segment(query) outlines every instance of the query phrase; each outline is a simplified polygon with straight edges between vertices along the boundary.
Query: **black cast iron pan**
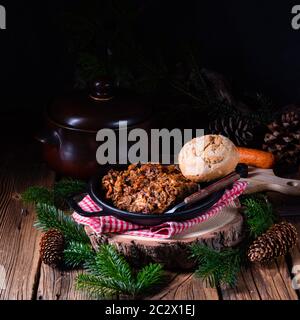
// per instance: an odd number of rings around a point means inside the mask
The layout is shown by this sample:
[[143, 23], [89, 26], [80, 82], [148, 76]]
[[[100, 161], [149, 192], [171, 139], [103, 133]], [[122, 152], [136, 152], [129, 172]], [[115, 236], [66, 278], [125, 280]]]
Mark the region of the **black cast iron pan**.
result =
[[72, 196], [67, 200], [72, 209], [84, 217], [105, 216], [113, 216], [119, 219], [145, 226], [153, 226], [161, 224], [168, 221], [182, 221], [194, 218], [194, 217], [199, 216], [200, 211], [202, 215], [215, 204], [222, 196], [225, 190], [222, 190], [214, 193], [201, 201], [182, 210], [174, 213], [156, 214], [141, 214], [133, 213], [121, 210], [115, 207], [105, 199], [105, 195], [101, 188], [102, 177], [106, 174], [109, 169], [122, 170], [126, 169], [128, 166], [121, 166], [117, 165], [104, 168], [89, 181], [87, 194], [89, 194], [92, 200], [99, 206], [103, 208], [103, 211], [93, 212], [86, 212], [80, 207], [75, 199], [75, 195]]

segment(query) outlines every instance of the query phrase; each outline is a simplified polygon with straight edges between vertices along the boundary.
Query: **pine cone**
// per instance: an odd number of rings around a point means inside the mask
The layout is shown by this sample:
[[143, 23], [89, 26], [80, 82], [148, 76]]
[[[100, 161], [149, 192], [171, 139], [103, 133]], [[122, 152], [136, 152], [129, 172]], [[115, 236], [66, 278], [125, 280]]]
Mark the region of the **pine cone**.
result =
[[297, 240], [297, 231], [295, 227], [291, 224], [287, 222], [281, 222], [281, 223], [273, 225], [270, 229], [255, 240], [249, 248], [248, 253], [248, 259], [252, 262], [264, 262], [269, 261], [277, 257], [286, 255], [291, 248], [296, 244]]
[[59, 266], [63, 259], [64, 243], [64, 238], [63, 234], [59, 231], [55, 229], [51, 229], [44, 233], [43, 235], [40, 242], [40, 255], [42, 260], [45, 264], [53, 266]]
[[300, 125], [299, 116], [295, 112], [291, 111], [292, 112], [287, 112], [281, 115], [280, 119], [277, 120], [268, 125], [268, 128], [270, 132], [265, 134], [264, 140], [263, 149], [273, 153], [276, 157], [279, 164], [295, 165], [296, 166], [300, 164]]
[[223, 118], [217, 119], [209, 124], [209, 132], [212, 134], [220, 134], [229, 138], [232, 142], [238, 146], [246, 146], [252, 143], [254, 136], [254, 128], [252, 124], [246, 119], [239, 116], [231, 116]]

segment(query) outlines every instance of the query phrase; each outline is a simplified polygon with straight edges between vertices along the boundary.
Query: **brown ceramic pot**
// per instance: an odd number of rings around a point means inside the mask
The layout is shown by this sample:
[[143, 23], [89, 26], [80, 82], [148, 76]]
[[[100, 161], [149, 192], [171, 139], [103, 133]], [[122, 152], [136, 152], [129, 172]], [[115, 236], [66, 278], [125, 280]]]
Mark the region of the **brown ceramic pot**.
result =
[[120, 121], [127, 121], [128, 130], [136, 128], [150, 129], [153, 124], [152, 109], [143, 103], [137, 98], [124, 93], [120, 93], [113, 95], [109, 81], [105, 80], [95, 81], [91, 89], [90, 94], [80, 93], [76, 93], [59, 99], [46, 110], [44, 129], [37, 135], [37, 139], [43, 144], [43, 152], [44, 158], [50, 167], [60, 174], [77, 178], [85, 179], [89, 178], [98, 171], [99, 165], [96, 160], [96, 151], [100, 144], [96, 139], [96, 133], [103, 128], [109, 128], [114, 130], [118, 130]]

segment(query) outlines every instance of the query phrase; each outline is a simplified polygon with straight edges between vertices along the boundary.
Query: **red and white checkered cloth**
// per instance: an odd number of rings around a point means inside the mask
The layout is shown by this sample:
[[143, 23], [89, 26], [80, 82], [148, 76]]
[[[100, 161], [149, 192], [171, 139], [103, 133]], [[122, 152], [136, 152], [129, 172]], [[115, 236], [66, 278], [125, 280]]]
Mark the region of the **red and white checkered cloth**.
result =
[[[239, 181], [234, 183], [231, 189], [228, 189], [217, 203], [212, 206], [208, 211], [203, 214], [199, 211], [199, 216], [192, 219], [178, 222], [172, 221], [161, 224], [157, 226], [146, 227], [121, 220], [111, 216], [93, 217], [84, 217], [74, 212], [72, 216], [77, 223], [89, 226], [96, 234], [113, 233], [120, 233], [129, 235], [164, 239], [169, 238], [186, 230], [197, 224], [201, 223], [218, 214], [224, 207], [228, 206], [239, 196], [243, 193], [246, 188], [247, 184], [246, 182]], [[89, 212], [101, 211], [102, 210], [88, 195], [78, 204], [82, 209]]]

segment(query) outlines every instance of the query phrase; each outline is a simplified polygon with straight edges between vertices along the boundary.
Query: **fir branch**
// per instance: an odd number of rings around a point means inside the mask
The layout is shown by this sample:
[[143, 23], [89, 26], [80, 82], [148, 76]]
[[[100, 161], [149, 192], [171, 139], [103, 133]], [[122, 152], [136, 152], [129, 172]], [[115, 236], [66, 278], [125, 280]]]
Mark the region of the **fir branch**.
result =
[[134, 292], [134, 280], [132, 272], [130, 266], [123, 256], [118, 253], [115, 247], [108, 245], [102, 245], [101, 250], [97, 254], [95, 260], [88, 262], [86, 266], [89, 272], [95, 275], [107, 278], [112, 280], [116, 288], [121, 291], [126, 292]]
[[85, 266], [89, 274], [80, 275], [77, 279], [77, 288], [87, 291], [91, 296], [106, 297], [110, 297], [115, 294], [125, 294], [135, 297], [139, 294], [144, 293], [155, 285], [161, 282], [163, 274], [161, 265], [157, 264], [151, 264], [146, 266], [135, 275], [133, 270], [123, 256], [119, 254], [114, 246], [108, 244], [101, 247], [95, 258], [88, 261]]
[[246, 105], [250, 106], [250, 107], [253, 112], [250, 112], [249, 116], [252, 120], [253, 121], [259, 124], [267, 125], [273, 118], [274, 120], [274, 114], [276, 115], [277, 112], [274, 104], [270, 97], [266, 96], [263, 94], [259, 92], [246, 92], [241, 97], [242, 101], [246, 103]]
[[211, 99], [210, 104], [209, 102], [208, 113], [209, 119], [213, 120], [222, 118], [227, 117], [246, 117], [239, 111], [238, 111], [236, 107], [232, 105], [225, 101], [220, 101], [215, 98], [216, 99]]
[[91, 245], [84, 243], [80, 242], [70, 241], [66, 249], [64, 251], [64, 262], [67, 267], [74, 268], [82, 267], [84, 264], [91, 260], [95, 258], [95, 252], [92, 248]]
[[272, 206], [265, 195], [260, 194], [255, 194], [257, 195], [245, 196], [240, 199], [242, 204], [245, 208], [244, 212], [246, 219], [246, 224], [251, 236], [255, 238], [259, 236], [263, 233], [270, 227], [275, 223], [275, 217]]
[[75, 194], [83, 192], [86, 190], [86, 184], [84, 181], [71, 179], [63, 179], [55, 183], [53, 190], [55, 199], [64, 199], [69, 196], [73, 194]]
[[42, 203], [50, 205], [55, 205], [60, 207], [65, 204], [65, 199], [69, 196], [73, 194], [80, 193], [86, 190], [86, 183], [82, 181], [78, 180], [70, 179], [64, 179], [55, 183], [52, 189], [49, 189], [45, 187], [41, 187], [37, 186], [30, 187], [22, 194], [22, 198], [25, 203], [31, 203], [35, 204]]
[[88, 83], [94, 80], [100, 74], [107, 74], [108, 70], [106, 64], [105, 64], [102, 59], [102, 62], [99, 61], [98, 57], [92, 54], [85, 52], [81, 53], [80, 53], [78, 58], [77, 65], [77, 70], [76, 74], [77, 78], [77, 82], [75, 86], [81, 89], [87, 87]]
[[69, 179], [63, 179], [55, 183], [53, 189], [55, 204], [58, 207], [64, 210], [69, 209], [69, 206], [66, 200], [69, 196], [82, 193], [86, 191], [86, 183], [82, 181], [68, 178]]
[[77, 277], [76, 282], [76, 287], [78, 290], [82, 290], [87, 292], [91, 297], [100, 298], [105, 297], [109, 298], [108, 297], [112, 298], [113, 296], [118, 294], [119, 292], [118, 290], [113, 287], [115, 286], [111, 284], [109, 280], [104, 279], [99, 276], [97, 276], [90, 274], [82, 274]]
[[44, 187], [36, 186], [32, 186], [27, 189], [22, 195], [22, 200], [26, 203], [28, 204], [33, 203], [31, 204], [44, 203], [50, 205], [54, 204], [54, 196], [52, 191]]
[[[219, 284], [225, 284], [233, 287], [236, 283], [238, 274], [245, 261], [247, 248], [251, 239], [248, 235], [244, 242], [237, 249], [228, 248], [219, 252], [205, 246], [196, 244], [191, 247], [192, 257], [196, 259], [199, 264], [196, 274], [200, 277], [207, 280], [211, 286], [215, 286]], [[266, 231], [275, 221], [275, 217], [272, 206], [264, 194], [256, 194], [248, 196], [243, 196], [239, 199], [245, 208], [244, 212], [245, 216], [245, 221], [251, 237], [257, 237]]]
[[76, 241], [86, 243], [90, 243], [90, 241], [84, 230], [83, 226], [78, 224], [69, 216], [68, 216], [62, 211], [53, 206], [45, 204], [38, 203], [36, 207], [37, 216], [37, 220], [34, 225], [37, 228], [41, 230], [46, 231], [53, 228], [61, 231], [64, 235], [67, 241]]
[[148, 289], [161, 282], [163, 275], [163, 268], [161, 264], [155, 264], [151, 263], [140, 270], [137, 275], [136, 280], [136, 289], [134, 289], [138, 292], [146, 292]]
[[209, 104], [212, 98], [211, 95], [212, 93], [207, 81], [203, 76], [202, 72], [198, 63], [192, 50], [190, 48], [189, 52], [189, 55], [192, 67], [192, 72], [194, 72], [196, 76], [195, 82], [197, 83], [198, 90], [200, 89], [201, 92], [197, 93], [204, 95], [204, 98], [203, 103], [207, 104], [205, 105]]
[[211, 285], [209, 286], [215, 287], [219, 284], [227, 285], [233, 287], [236, 283], [238, 274], [240, 270], [242, 262], [243, 251], [240, 249], [235, 249], [229, 248], [219, 252], [204, 245], [195, 244], [191, 246], [192, 257], [195, 258], [199, 265], [196, 271], [196, 275], [201, 278], [207, 281]]

